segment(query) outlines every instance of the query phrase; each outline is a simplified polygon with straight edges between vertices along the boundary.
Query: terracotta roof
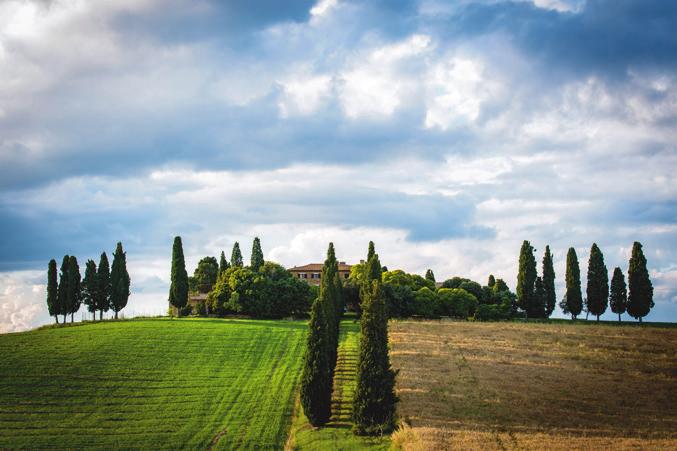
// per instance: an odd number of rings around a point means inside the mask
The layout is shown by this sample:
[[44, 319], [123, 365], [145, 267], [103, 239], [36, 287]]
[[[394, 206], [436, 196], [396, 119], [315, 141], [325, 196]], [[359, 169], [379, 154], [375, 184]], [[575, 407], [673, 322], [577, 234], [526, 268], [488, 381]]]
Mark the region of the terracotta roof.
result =
[[[321, 272], [323, 267], [323, 263], [312, 263], [301, 266], [297, 266], [289, 269], [289, 271], [300, 272], [306, 271], [307, 272]], [[350, 271], [352, 265], [349, 265], [344, 262], [339, 262], [338, 267], [339, 271]]]

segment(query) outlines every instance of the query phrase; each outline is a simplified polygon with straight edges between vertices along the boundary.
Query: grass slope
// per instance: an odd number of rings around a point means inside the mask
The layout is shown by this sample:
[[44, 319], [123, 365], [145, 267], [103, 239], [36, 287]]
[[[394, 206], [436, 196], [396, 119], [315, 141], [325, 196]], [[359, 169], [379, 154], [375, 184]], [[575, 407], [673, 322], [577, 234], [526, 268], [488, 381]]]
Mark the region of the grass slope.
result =
[[392, 321], [390, 327], [393, 365], [400, 370], [396, 384], [400, 398], [399, 413], [412, 427], [394, 434], [393, 443], [406, 449], [638, 449], [677, 449], [677, 367], [675, 357], [677, 346], [677, 329], [596, 324], [586, 327], [570, 324], [524, 323], [482, 323], [439, 321]]
[[101, 448], [185, 449], [280, 448], [285, 444], [298, 382], [307, 327], [305, 322], [190, 319], [175, 320], [157, 319], [97, 323], [75, 327], [54, 328], [0, 336], [0, 354], [3, 358], [0, 374], [0, 448]]
[[325, 427], [315, 428], [310, 424], [304, 415], [298, 399], [296, 409], [297, 414], [292, 427], [292, 435], [288, 444], [288, 449], [307, 450], [337, 450], [388, 449], [390, 441], [387, 437], [381, 438], [357, 437], [352, 432], [352, 405], [356, 384], [357, 362], [358, 358], [360, 329], [359, 323], [353, 319], [344, 319], [340, 325], [338, 354], [334, 380], [332, 400], [332, 416], [329, 423]]

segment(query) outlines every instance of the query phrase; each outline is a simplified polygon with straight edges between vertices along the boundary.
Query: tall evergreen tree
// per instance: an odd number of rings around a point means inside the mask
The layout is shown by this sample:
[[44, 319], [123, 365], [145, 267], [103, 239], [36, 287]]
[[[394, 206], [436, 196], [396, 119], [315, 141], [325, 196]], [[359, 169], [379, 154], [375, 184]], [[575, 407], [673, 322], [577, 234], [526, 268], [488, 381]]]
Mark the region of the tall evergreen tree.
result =
[[490, 274], [488, 280], [488, 285], [486, 285], [490, 288], [493, 288], [496, 283], [496, 280], [493, 274]]
[[367, 258], [367, 262], [374, 256], [375, 252], [375, 246], [373, 242], [374, 241], [370, 241], [368, 245], [368, 251]]
[[243, 259], [238, 242], [235, 242], [232, 249], [230, 265], [234, 267], [243, 267]]
[[259, 237], [255, 237], [253, 243], [252, 247], [251, 260], [250, 266], [253, 271], [258, 272], [261, 267], [262, 267], [264, 263], [264, 259]]
[[86, 261], [85, 275], [82, 284], [82, 298], [83, 302], [87, 307], [88, 311], [93, 314], [93, 320], [96, 320], [96, 312], [98, 308], [98, 300], [100, 297], [98, 292], [100, 288], [97, 271], [96, 264], [92, 259]]
[[329, 243], [326, 259], [324, 263], [321, 275], [320, 296], [324, 305], [327, 310], [326, 314], [329, 338], [329, 346], [328, 351], [330, 355], [330, 367], [332, 371], [332, 376], [337, 357], [339, 327], [340, 317], [343, 309], [341, 292], [342, 288], [338, 274], [338, 262], [335, 256], [335, 251], [333, 243]]
[[107, 255], [104, 251], [100, 256], [100, 260], [97, 272], [97, 277], [99, 285], [97, 300], [96, 302], [99, 313], [99, 319], [103, 320], [103, 313], [108, 311], [110, 309], [111, 301], [111, 290], [110, 267]]
[[221, 252], [219, 264], [219, 274], [223, 273], [229, 268], [229, 264], [225, 257], [225, 254], [222, 250]]
[[331, 413], [331, 405], [332, 385], [331, 356], [328, 350], [331, 345], [328, 332], [327, 309], [321, 297], [317, 297], [312, 305], [310, 320], [301, 381], [301, 403], [305, 414], [311, 424], [316, 427], [323, 425], [329, 420]]
[[542, 263], [542, 279], [544, 291], [544, 308], [545, 318], [550, 317], [555, 308], [556, 304], [555, 277], [552, 254], [548, 245], [546, 245], [545, 251]]
[[435, 277], [433, 272], [432, 269], [427, 269], [426, 273], [425, 274], [425, 279], [435, 282]]
[[68, 312], [71, 316], [71, 323], [74, 323], [74, 315], [79, 309], [82, 302], [81, 281], [81, 276], [76, 256], [70, 256], [68, 271], [68, 281], [67, 298]]
[[590, 253], [588, 265], [586, 296], [587, 308], [588, 312], [596, 316], [598, 322], [600, 316], [606, 311], [608, 304], [609, 288], [607, 267], [605, 266], [603, 254], [597, 245], [593, 243]]
[[51, 259], [48, 264], [47, 300], [46, 300], [50, 317], [51, 316], [54, 316], [57, 324], [58, 324], [58, 298], [57, 265], [55, 260]]
[[535, 297], [535, 284], [537, 276], [536, 263], [533, 252], [533, 248], [528, 241], [524, 240], [521, 247], [519, 261], [519, 265], [516, 291], [517, 297], [517, 303], [520, 308], [525, 311], [528, 317], [539, 317], [539, 310], [541, 310], [537, 304], [537, 300]]
[[609, 299], [612, 312], [618, 314], [618, 321], [621, 322], [621, 315], [627, 310], [627, 292], [625, 279], [622, 271], [618, 266], [614, 270], [611, 282]]
[[648, 314], [650, 309], [654, 307], [653, 296], [653, 288], [647, 268], [647, 262], [642, 250], [642, 245], [638, 242], [634, 242], [632, 250], [631, 258], [629, 262], [628, 283], [628, 295], [627, 310], [628, 314], [642, 322], [642, 318]]
[[111, 308], [115, 314], [115, 319], [118, 319], [118, 314], [127, 304], [130, 293], [130, 278], [126, 266], [126, 253], [123, 252], [122, 243], [118, 242], [114, 253], [111, 271]]
[[[396, 372], [391, 368], [388, 352], [388, 343], [387, 318], [384, 292], [380, 274], [376, 275], [374, 268], [381, 268], [377, 253], [372, 252], [367, 264], [372, 270], [368, 271], [368, 286], [363, 290], [362, 311], [360, 322], [361, 331], [358, 364], [357, 384], [353, 404], [353, 412], [354, 432], [358, 434], [378, 434], [391, 431], [395, 425], [395, 408], [398, 400], [394, 391]], [[370, 242], [370, 251], [373, 246]]]
[[180, 316], [181, 309], [187, 305], [188, 299], [188, 277], [186, 269], [181, 237], [177, 235], [174, 240], [172, 254], [171, 279], [169, 294], [169, 303], [177, 309], [177, 316]]
[[541, 318], [546, 317], [545, 312], [546, 295], [545, 288], [542, 278], [539, 276], [536, 280], [534, 287], [534, 300], [532, 313], [534, 318]]
[[68, 290], [70, 257], [69, 255], [64, 255], [60, 269], [59, 282], [57, 292], [57, 306], [56, 311], [58, 315], [63, 315], [63, 323], [66, 324], [66, 317], [69, 312]]
[[582, 300], [579, 264], [575, 250], [572, 246], [567, 252], [565, 281], [566, 285], [565, 305], [564, 309], [572, 315], [572, 319], [575, 319], [581, 313], [583, 304]]

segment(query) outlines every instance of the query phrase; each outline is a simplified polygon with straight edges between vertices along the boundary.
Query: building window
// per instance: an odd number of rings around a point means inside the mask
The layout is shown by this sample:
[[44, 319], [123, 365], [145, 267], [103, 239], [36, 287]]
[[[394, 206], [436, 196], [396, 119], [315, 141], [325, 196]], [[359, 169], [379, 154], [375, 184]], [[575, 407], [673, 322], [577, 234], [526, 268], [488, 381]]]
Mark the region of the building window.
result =
[[299, 278], [306, 279], [307, 279], [307, 274], [305, 273], [299, 273]]
[[348, 279], [349, 278], [349, 274], [347, 273], [345, 273], [344, 276], [345, 279]]
[[320, 273], [312, 273], [312, 279], [320, 279]]

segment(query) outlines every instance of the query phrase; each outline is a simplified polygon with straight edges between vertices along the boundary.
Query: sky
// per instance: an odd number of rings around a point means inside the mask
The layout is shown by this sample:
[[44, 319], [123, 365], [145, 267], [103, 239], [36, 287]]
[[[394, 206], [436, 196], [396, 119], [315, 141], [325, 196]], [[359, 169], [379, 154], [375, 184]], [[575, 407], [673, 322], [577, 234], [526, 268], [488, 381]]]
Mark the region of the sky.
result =
[[539, 267], [546, 244], [554, 253], [558, 298], [563, 297], [566, 249], [574, 246], [580, 259], [584, 291], [589, 248], [598, 243], [610, 273], [618, 265], [626, 273], [633, 241], [642, 242], [654, 288], [655, 307], [646, 320], [677, 322], [677, 3], [661, 0], [456, 0], [363, 0], [276, 1], [140, 0], [97, 2], [82, 0], [3, 0], [0, 11], [0, 332], [21, 331], [51, 322], [44, 302], [48, 259], [76, 254], [81, 266], [124, 243], [132, 284], [126, 316], [166, 313], [173, 237], [182, 235], [189, 274], [202, 256], [227, 254], [238, 240], [247, 261], [253, 237], [260, 236], [265, 258], [290, 266], [322, 261], [331, 240], [340, 260], [355, 263], [366, 255], [368, 240], [374, 240], [383, 265], [421, 274], [431, 267], [439, 280], [461, 275], [484, 283], [490, 273], [515, 288], [519, 247], [526, 238], [535, 248]]

